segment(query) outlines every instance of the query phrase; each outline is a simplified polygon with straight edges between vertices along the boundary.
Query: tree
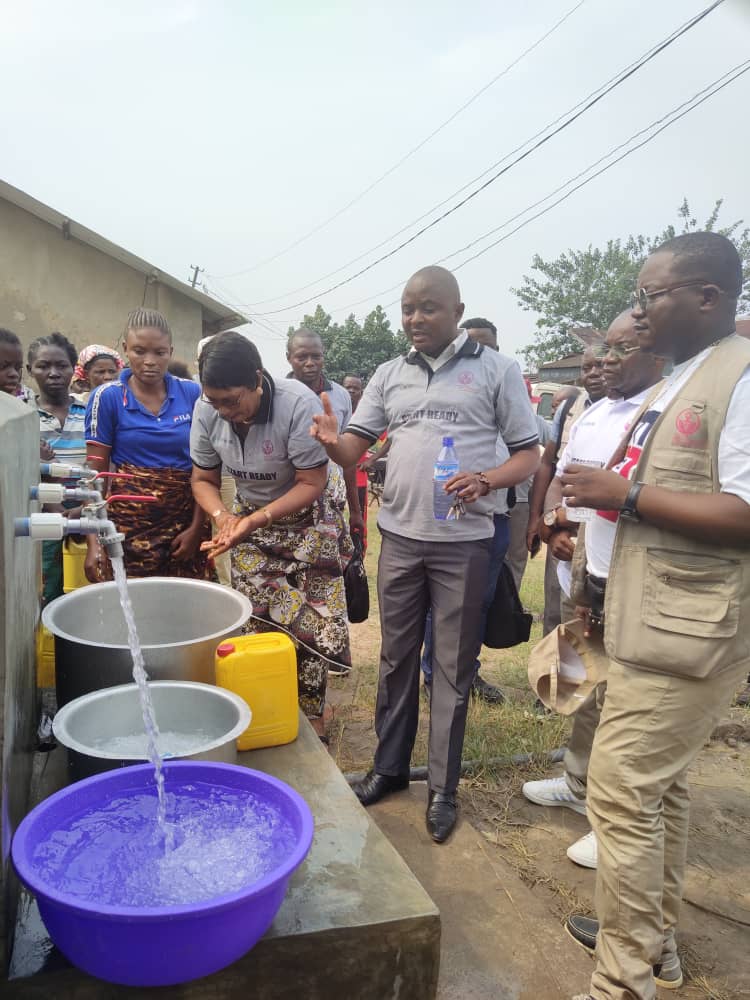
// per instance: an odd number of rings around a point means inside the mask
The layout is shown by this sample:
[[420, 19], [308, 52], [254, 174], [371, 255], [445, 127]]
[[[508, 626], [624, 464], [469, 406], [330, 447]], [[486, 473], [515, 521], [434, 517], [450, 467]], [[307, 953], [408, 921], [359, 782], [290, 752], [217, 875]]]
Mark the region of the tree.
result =
[[511, 289], [523, 310], [539, 313], [535, 341], [520, 352], [525, 358], [528, 367], [533, 369], [544, 363], [581, 350], [580, 342], [568, 330], [577, 326], [590, 326], [604, 330], [621, 311], [628, 307], [641, 265], [653, 248], [676, 235], [697, 230], [716, 231], [733, 239], [743, 260], [744, 282], [740, 312], [750, 311], [750, 228], [741, 229], [742, 219], [724, 228], [715, 229], [723, 199], [717, 200], [708, 219], [700, 228], [685, 199], [678, 210], [678, 222], [654, 237], [636, 235], [610, 240], [603, 249], [588, 246], [585, 250], [568, 250], [552, 261], [546, 261], [536, 254], [532, 261], [532, 268], [540, 277], [524, 275], [522, 287]]
[[[365, 380], [369, 379], [379, 365], [405, 352], [409, 345], [401, 331], [394, 333], [383, 309], [379, 305], [366, 316], [362, 325], [358, 323], [354, 314], [349, 315], [343, 325], [332, 323], [330, 316], [319, 304], [313, 314], [304, 316], [300, 325], [319, 334], [323, 342], [326, 356], [325, 372], [329, 377], [339, 382], [348, 374], [358, 375]], [[290, 333], [298, 328], [290, 327]]]

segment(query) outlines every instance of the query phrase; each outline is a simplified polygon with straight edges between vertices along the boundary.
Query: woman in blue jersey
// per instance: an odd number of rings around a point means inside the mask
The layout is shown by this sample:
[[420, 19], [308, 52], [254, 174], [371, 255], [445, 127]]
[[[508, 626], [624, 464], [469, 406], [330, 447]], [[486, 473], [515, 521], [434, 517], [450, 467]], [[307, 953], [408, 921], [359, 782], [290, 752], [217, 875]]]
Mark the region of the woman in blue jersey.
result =
[[[128, 364], [117, 381], [103, 384], [92, 393], [86, 410], [86, 437], [89, 463], [95, 468], [106, 469], [112, 464], [116, 470], [135, 476], [125, 492], [157, 496], [155, 503], [118, 502], [109, 514], [124, 536], [125, 564], [129, 577], [172, 576], [207, 578], [207, 557], [200, 549], [201, 543], [209, 537], [207, 519], [193, 499], [190, 484], [191, 464], [189, 444], [192, 413], [201, 388], [193, 381], [174, 377], [167, 371], [173, 348], [170, 327], [159, 311], [141, 308], [130, 312], [122, 345]], [[90, 538], [86, 569], [87, 578], [93, 582], [105, 576], [105, 561], [97, 541]]]

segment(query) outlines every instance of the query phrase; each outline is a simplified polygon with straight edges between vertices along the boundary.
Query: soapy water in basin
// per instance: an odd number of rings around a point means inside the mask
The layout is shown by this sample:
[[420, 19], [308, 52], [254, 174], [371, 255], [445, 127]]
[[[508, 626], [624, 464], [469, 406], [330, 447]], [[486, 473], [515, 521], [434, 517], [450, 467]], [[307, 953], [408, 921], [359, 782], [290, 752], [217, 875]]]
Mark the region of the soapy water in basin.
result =
[[[215, 735], [198, 729], [189, 733], [161, 729], [157, 739], [157, 748], [162, 759], [166, 759], [198, 753], [209, 743], [215, 741]], [[144, 732], [113, 736], [103, 736], [87, 740], [87, 746], [93, 750], [122, 756], [123, 758], [138, 757], [146, 760], [150, 759], [148, 735]]]
[[169, 825], [174, 836], [173, 850], [165, 852], [155, 824], [158, 801], [154, 795], [137, 789], [70, 817], [35, 848], [32, 860], [33, 867], [50, 887], [90, 903], [137, 908], [193, 904], [248, 887], [276, 868], [297, 845], [293, 826], [274, 807], [251, 793], [201, 782], [171, 786], [167, 794]]

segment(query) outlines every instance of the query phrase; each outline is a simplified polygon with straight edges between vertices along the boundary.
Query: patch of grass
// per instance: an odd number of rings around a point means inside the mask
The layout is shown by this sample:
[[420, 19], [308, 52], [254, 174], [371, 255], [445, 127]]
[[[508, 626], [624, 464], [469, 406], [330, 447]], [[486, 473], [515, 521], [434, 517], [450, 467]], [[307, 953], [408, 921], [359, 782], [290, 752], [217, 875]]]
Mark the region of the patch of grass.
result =
[[[472, 698], [468, 714], [463, 759], [485, 761], [483, 771], [488, 781], [495, 781], [499, 770], [488, 763], [493, 759], [524, 753], [541, 754], [566, 744], [569, 722], [558, 716], [537, 714], [534, 710], [534, 698], [528, 686], [527, 663], [530, 649], [541, 636], [541, 623], [533, 624], [530, 643], [507, 650], [482, 650], [482, 676], [505, 690], [508, 700], [504, 706], [493, 706]], [[380, 551], [380, 535], [375, 524], [371, 522], [366, 565], [370, 587], [371, 608], [369, 621], [352, 627], [353, 672], [347, 679], [329, 681], [329, 700], [335, 707], [335, 717], [329, 731], [333, 752], [340, 767], [346, 772], [365, 770], [370, 766], [375, 745], [374, 718], [380, 638], [376, 585], [377, 561]], [[538, 617], [542, 614], [544, 599], [544, 556], [542, 552], [536, 559], [529, 562], [521, 593], [524, 606]], [[426, 699], [422, 696], [419, 726], [412, 761], [414, 766], [426, 765], [429, 712]]]

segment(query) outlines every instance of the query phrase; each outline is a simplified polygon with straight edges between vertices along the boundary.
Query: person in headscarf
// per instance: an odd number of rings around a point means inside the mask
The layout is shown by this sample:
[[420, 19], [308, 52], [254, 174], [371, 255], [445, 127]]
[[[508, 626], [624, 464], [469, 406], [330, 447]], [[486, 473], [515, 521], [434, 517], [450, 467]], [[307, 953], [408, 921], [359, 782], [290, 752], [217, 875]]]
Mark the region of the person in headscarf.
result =
[[100, 344], [94, 344], [86, 347], [79, 353], [70, 390], [85, 404], [91, 392], [99, 385], [116, 380], [124, 366], [124, 361], [116, 350]]

